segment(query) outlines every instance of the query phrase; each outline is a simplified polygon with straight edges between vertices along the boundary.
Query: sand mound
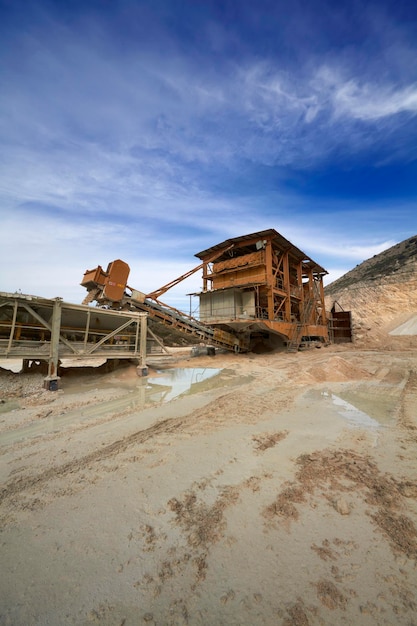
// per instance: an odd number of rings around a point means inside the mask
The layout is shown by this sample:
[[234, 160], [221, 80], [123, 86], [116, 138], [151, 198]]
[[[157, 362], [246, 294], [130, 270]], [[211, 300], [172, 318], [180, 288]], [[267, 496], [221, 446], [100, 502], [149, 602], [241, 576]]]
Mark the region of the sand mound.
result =
[[348, 362], [343, 358], [336, 356], [332, 356], [323, 364], [318, 364], [310, 367], [307, 371], [311, 378], [317, 382], [341, 382], [351, 380], [356, 380], [367, 379], [371, 377], [367, 371]]

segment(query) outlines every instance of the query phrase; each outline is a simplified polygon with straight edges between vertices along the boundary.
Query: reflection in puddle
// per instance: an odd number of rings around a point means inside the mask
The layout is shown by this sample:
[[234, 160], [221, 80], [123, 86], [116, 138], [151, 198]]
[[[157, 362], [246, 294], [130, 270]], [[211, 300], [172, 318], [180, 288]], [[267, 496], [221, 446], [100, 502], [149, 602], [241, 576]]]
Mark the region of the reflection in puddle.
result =
[[400, 387], [396, 386], [378, 384], [377, 386], [361, 384], [353, 388], [349, 387], [339, 392], [338, 396], [354, 406], [382, 424], [387, 424], [391, 423], [395, 417], [397, 408], [399, 403]]
[[155, 379], [148, 379], [149, 385], [154, 392], [154, 394], [158, 394], [158, 387], [166, 389], [160, 389], [161, 399], [166, 402], [170, 401], [178, 396], [204, 390], [204, 382], [219, 374], [221, 370], [213, 368], [176, 368], [169, 370], [165, 370], [163, 375]]
[[[67, 425], [75, 426], [84, 422], [99, 418], [103, 418], [117, 413], [139, 411], [150, 406], [171, 401], [180, 396], [196, 393], [227, 384], [230, 379], [231, 372], [213, 368], [174, 368], [164, 371], [163, 375], [153, 378], [136, 378], [128, 384], [124, 383], [116, 384], [115, 389], [126, 388], [126, 393], [115, 398], [103, 401], [98, 400], [87, 405], [66, 411], [61, 414], [52, 413], [51, 417], [46, 417], [38, 422], [25, 425], [20, 428], [1, 433], [1, 445], [6, 445], [25, 438], [39, 436], [49, 433], [57, 432]], [[17, 408], [14, 403], [10, 403], [4, 412]], [[98, 394], [100, 390], [96, 383]]]
[[349, 422], [353, 426], [364, 427], [372, 429], [379, 428], [380, 424], [366, 413], [357, 408], [352, 404], [344, 400], [334, 393], [324, 391], [321, 395], [331, 400], [335, 407], [336, 405], [338, 414]]

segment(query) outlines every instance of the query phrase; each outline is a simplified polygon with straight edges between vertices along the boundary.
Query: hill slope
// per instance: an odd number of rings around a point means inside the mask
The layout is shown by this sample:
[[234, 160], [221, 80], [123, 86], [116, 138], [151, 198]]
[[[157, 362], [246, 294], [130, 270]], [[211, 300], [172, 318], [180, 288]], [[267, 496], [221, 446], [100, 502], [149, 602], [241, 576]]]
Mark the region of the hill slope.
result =
[[355, 342], [372, 346], [376, 345], [397, 348], [417, 347], [417, 236], [412, 237], [365, 261], [325, 288], [326, 308], [330, 311], [335, 301], [343, 310], [351, 310]]

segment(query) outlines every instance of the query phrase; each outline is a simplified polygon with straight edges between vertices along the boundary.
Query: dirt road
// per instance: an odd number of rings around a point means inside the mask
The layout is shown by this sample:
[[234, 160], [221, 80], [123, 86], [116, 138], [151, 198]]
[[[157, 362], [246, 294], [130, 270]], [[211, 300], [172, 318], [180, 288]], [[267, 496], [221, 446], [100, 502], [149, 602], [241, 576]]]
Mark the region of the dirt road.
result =
[[365, 351], [333, 346], [294, 354], [278, 353], [186, 358], [156, 365], [148, 380], [137, 378], [133, 365], [105, 374], [96, 371], [64, 373], [58, 393], [41, 390], [41, 375], [0, 373], [0, 444], [1, 518], [0, 624], [81, 625], [260, 625], [305, 626], [417, 624], [417, 352]]

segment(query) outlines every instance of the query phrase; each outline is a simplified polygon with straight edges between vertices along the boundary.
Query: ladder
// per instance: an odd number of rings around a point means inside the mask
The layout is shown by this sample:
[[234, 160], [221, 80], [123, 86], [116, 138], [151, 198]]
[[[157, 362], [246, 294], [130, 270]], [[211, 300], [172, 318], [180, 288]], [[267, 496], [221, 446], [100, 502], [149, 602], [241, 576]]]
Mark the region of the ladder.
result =
[[287, 348], [287, 352], [292, 353], [297, 352], [299, 348], [303, 334], [303, 329], [307, 324], [314, 306], [315, 302], [315, 298], [310, 296], [310, 298], [304, 302], [303, 312], [301, 317], [301, 321], [296, 324], [292, 337], [288, 344]]

